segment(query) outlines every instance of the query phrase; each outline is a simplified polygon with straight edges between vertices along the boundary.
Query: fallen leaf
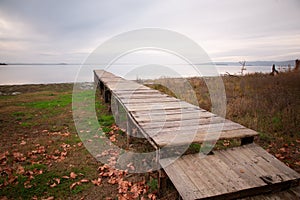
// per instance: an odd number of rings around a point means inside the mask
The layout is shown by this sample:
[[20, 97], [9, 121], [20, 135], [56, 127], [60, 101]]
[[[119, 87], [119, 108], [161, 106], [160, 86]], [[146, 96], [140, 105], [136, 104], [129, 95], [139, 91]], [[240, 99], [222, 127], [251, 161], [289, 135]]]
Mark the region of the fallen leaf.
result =
[[13, 176], [11, 177], [10, 177], [8, 181], [10, 184], [17, 180], [18, 177], [17, 176]]
[[282, 147], [284, 148], [281, 148], [278, 150], [285, 153], [286, 152], [286, 148]]
[[57, 186], [57, 185], [58, 184], [54, 183], [49, 186], [52, 188], [53, 188]]
[[152, 200], [156, 200], [157, 199], [155, 194], [151, 193], [149, 195], [148, 193], [148, 198]]
[[8, 151], [5, 152], [0, 154], [0, 161], [7, 160], [7, 155], [9, 155]]
[[82, 183], [88, 183], [90, 181], [87, 179], [83, 179], [79, 181]]
[[62, 176], [62, 178], [66, 179], [70, 179], [69, 178], [68, 176]]
[[293, 164], [300, 166], [300, 161], [298, 161]]
[[115, 142], [116, 140], [116, 136], [114, 135], [113, 134], [110, 138], [111, 143], [112, 142]]
[[82, 183], [78, 182], [75, 182], [71, 184], [70, 189], [72, 190], [76, 185], [80, 185]]
[[78, 175], [73, 172], [70, 173], [70, 178], [75, 179], [77, 176]]
[[277, 158], [279, 158], [283, 155], [279, 154], [275, 154], [276, 159]]
[[27, 189], [32, 187], [32, 184], [31, 186], [29, 179], [28, 181], [24, 182], [24, 187]]
[[67, 155], [67, 152], [65, 151], [63, 152], [61, 152], [61, 156], [64, 157], [68, 156]]
[[22, 140], [20, 144], [21, 145], [25, 145], [26, 143], [26, 141]]
[[97, 186], [101, 185], [101, 183], [102, 179], [100, 178], [93, 180], [90, 181], [95, 185]]
[[56, 184], [60, 184], [60, 180], [61, 179], [57, 178], [52, 179], [54, 180], [58, 183]]
[[50, 197], [49, 197], [45, 199], [42, 200], [54, 200], [54, 197], [52, 196]]
[[17, 172], [16, 173], [21, 175], [25, 173], [24, 166], [23, 168], [20, 164], [17, 169]]
[[46, 151], [44, 146], [39, 146], [37, 150], [37, 153], [41, 154], [46, 152], [44, 151]]
[[16, 161], [21, 161], [19, 162], [24, 161], [26, 160], [26, 158], [23, 154], [18, 152], [14, 152], [13, 154], [13, 158], [14, 157]]

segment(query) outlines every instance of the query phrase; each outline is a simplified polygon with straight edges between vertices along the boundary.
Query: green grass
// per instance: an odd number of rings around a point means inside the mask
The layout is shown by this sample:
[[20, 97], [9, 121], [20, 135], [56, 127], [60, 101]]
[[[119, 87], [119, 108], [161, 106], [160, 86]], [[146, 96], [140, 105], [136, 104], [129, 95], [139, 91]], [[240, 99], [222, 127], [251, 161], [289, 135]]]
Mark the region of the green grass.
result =
[[80, 142], [81, 142], [80, 136], [79, 138], [77, 135], [72, 135], [66, 139], [65, 140], [64, 142], [67, 144], [71, 145], [75, 145], [79, 143]]
[[46, 165], [42, 164], [35, 163], [35, 164], [25, 166], [25, 170], [34, 170], [35, 169], [40, 170], [44, 170], [48, 167]]
[[158, 188], [158, 179], [154, 178], [150, 178], [152, 179], [148, 182], [148, 185], [150, 189], [151, 192], [156, 191]]
[[20, 105], [32, 108], [43, 109], [52, 109], [58, 107], [64, 107], [68, 105], [72, 102], [72, 98], [71, 94], [61, 94], [63, 95], [59, 95], [59, 97], [52, 100], [42, 101], [37, 101], [33, 102], [23, 103]]
[[101, 126], [111, 126], [114, 122], [114, 117], [111, 115], [101, 115], [98, 119], [99, 122]]

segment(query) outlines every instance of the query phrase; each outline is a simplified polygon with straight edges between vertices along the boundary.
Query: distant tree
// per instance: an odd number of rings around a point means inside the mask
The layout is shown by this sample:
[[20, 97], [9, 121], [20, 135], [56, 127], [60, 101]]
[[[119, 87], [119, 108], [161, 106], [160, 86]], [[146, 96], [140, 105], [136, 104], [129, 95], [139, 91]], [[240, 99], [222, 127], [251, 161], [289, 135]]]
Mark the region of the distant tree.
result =
[[243, 61], [238, 62], [240, 63], [242, 67], [241, 68], [241, 75], [243, 76], [245, 69], [246, 71], [245, 64], [246, 66], [246, 61], [245, 60]]

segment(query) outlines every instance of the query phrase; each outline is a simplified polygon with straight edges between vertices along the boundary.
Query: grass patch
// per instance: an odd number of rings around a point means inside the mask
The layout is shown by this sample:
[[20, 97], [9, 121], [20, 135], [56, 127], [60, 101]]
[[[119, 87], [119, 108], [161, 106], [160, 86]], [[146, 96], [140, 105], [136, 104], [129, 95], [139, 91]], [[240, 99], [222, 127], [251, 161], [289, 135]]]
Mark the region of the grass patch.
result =
[[35, 164], [25, 166], [25, 170], [34, 170], [35, 169], [40, 170], [44, 170], [48, 167], [47, 166], [43, 164], [33, 163]]
[[149, 187], [151, 192], [157, 191], [158, 189], [158, 179], [154, 178], [150, 178], [150, 182], [149, 180], [148, 185]]
[[57, 98], [55, 98], [51, 100], [41, 101], [31, 102], [23, 103], [20, 105], [32, 108], [43, 109], [51, 109], [59, 107], [64, 107], [70, 104], [71, 104], [72, 100], [71, 94], [62, 94]]
[[111, 126], [114, 122], [114, 117], [111, 115], [101, 115], [98, 119], [99, 122], [101, 126]]

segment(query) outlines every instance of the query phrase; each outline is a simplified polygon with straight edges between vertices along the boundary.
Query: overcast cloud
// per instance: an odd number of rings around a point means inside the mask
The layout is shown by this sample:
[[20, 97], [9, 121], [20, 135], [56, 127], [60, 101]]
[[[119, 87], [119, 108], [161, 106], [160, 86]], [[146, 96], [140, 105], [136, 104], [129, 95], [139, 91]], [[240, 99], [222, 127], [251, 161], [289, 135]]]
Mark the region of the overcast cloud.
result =
[[300, 0], [229, 0], [225, 1], [211, 0], [178, 1], [168, 0], [163, 1], [155, 0], [148, 1], [143, 0], [105, 1], [92, 0], [88, 1], [72, 0], [65, 1], [53, 0], [0, 0], [0, 62], [12, 63], [17, 62], [59, 62], [82, 63], [93, 50], [104, 41], [117, 34], [135, 29], [150, 27], [169, 29], [185, 35], [196, 42], [204, 48], [213, 61], [266, 60], [289, 60], [300, 58]]

